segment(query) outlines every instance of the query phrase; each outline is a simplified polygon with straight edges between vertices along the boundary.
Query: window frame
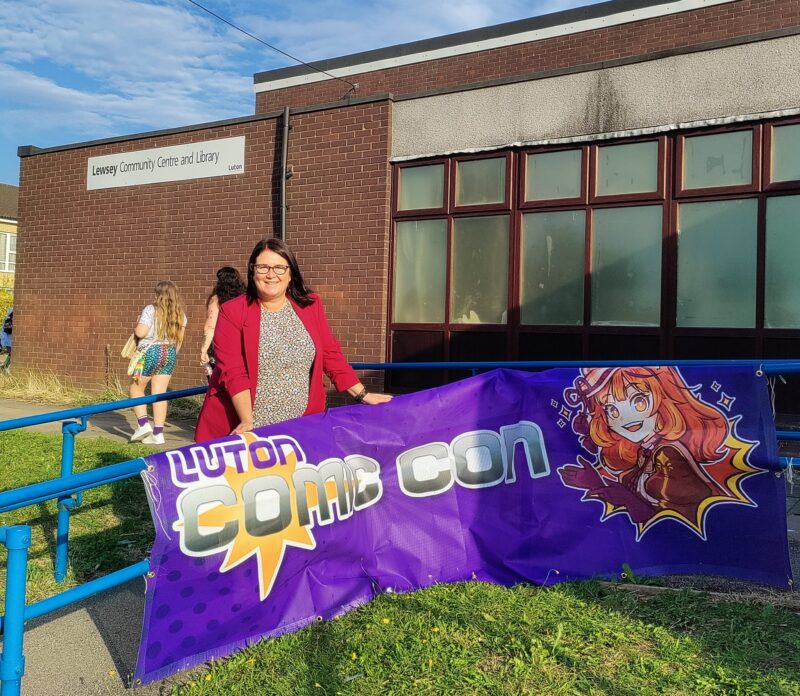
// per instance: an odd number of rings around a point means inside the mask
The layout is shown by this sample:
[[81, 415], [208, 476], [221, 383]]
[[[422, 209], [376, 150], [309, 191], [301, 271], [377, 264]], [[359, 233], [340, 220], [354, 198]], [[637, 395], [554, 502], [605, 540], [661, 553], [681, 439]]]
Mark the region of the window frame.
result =
[[[672, 292], [673, 298], [673, 305], [671, 309], [671, 333], [675, 336], [712, 336], [734, 334], [744, 336], [754, 335], [763, 329], [765, 262], [765, 224], [766, 198], [762, 193], [755, 192], [740, 195], [726, 196], [706, 196], [696, 199], [672, 200], [671, 230], [674, 241], [674, 257], [671, 269], [674, 275]], [[679, 326], [677, 315], [679, 258], [678, 238], [679, 208], [681, 204], [720, 203], [741, 200], [756, 200], [756, 210], [755, 245], [756, 251], [755, 266], [755, 304], [754, 323], [752, 327], [735, 327]]]
[[[512, 151], [483, 153], [459, 156], [455, 156], [451, 158], [448, 195], [449, 201], [449, 211], [453, 214], [465, 214], [492, 211], [506, 211], [511, 209], [511, 196], [512, 186], [515, 182], [512, 173]], [[484, 204], [478, 204], [458, 205], [456, 200], [458, 169], [458, 163], [491, 159], [505, 159], [504, 166], [505, 170], [504, 197], [502, 202], [495, 202]]]
[[[674, 165], [674, 198], [678, 199], [733, 195], [755, 193], [761, 190], [761, 139], [762, 126], [758, 124], [753, 124], [740, 127], [719, 127], [711, 129], [695, 129], [691, 131], [678, 133], [676, 137]], [[694, 137], [730, 134], [745, 131], [751, 131], [751, 180], [750, 184], [689, 189], [684, 188], [683, 181], [685, 146], [686, 139]]]
[[[517, 198], [517, 210], [524, 210], [540, 208], [560, 208], [582, 206], [587, 205], [589, 167], [588, 163], [589, 153], [589, 144], [575, 144], [568, 146], [549, 147], [543, 146], [523, 149], [519, 152]], [[559, 152], [575, 151], [581, 150], [580, 194], [578, 197], [566, 198], [527, 200], [526, 198], [528, 167], [528, 155], [551, 154]]]
[[[589, 172], [589, 205], [609, 203], [610, 204], [626, 202], [651, 201], [664, 201], [666, 194], [666, 155], [667, 151], [666, 136], [655, 137], [641, 137], [625, 139], [616, 139], [593, 143], [590, 149]], [[599, 149], [603, 147], [612, 147], [616, 145], [630, 145], [651, 142], [657, 142], [657, 186], [655, 191], [623, 194], [615, 194], [603, 195], [597, 194], [597, 181]]]
[[[392, 214], [395, 219], [402, 217], [429, 217], [448, 213], [449, 204], [449, 157], [438, 157], [430, 160], [397, 163], [393, 168], [392, 183], [391, 206]], [[399, 211], [400, 185], [400, 173], [403, 169], [434, 165], [443, 164], [443, 183], [442, 206], [431, 208], [423, 208]]]
[[800, 116], [793, 118], [776, 122], [774, 121], [764, 124], [763, 129], [762, 184], [762, 190], [766, 192], [785, 191], [790, 190], [794, 191], [800, 188], [800, 178], [796, 179], [776, 182], [772, 182], [772, 151], [773, 131], [775, 127], [795, 125], [800, 127]]
[[[0, 231], [0, 235], [4, 236], [5, 238], [4, 254], [0, 258], [0, 273], [15, 273], [16, 259], [16, 234], [8, 231]], [[10, 259], [12, 252], [15, 257], [14, 268], [12, 268]], [[14, 250], [11, 249], [13, 239], [14, 245]]]
[[[444, 208], [435, 210], [396, 211], [397, 191], [392, 192], [389, 286], [389, 309], [393, 309], [394, 222], [417, 219], [447, 218], [447, 263], [445, 285], [445, 322], [440, 324], [398, 324], [389, 316], [386, 335], [387, 357], [414, 360], [414, 339], [406, 334], [416, 331], [425, 332], [424, 344], [436, 344], [436, 354], [448, 361], [467, 354], [498, 353], [506, 345], [505, 359], [561, 360], [566, 358], [585, 360], [627, 358], [648, 359], [713, 358], [782, 358], [800, 349], [800, 328], [768, 328], [764, 327], [766, 292], [766, 212], [769, 199], [777, 196], [800, 195], [800, 181], [770, 182], [772, 129], [776, 127], [800, 124], [800, 116], [744, 121], [711, 128], [695, 128], [655, 135], [523, 147], [509, 146], [502, 154], [509, 158], [512, 172], [506, 172], [508, 193], [506, 204], [454, 207], [454, 161], [498, 156], [498, 151], [395, 163], [392, 168], [447, 162], [448, 194]], [[677, 327], [677, 228], [678, 206], [683, 203], [722, 201], [743, 198], [758, 199], [756, 238], [755, 325], [751, 328], [709, 327]], [[591, 325], [592, 289], [591, 266], [595, 211], [605, 208], [628, 207], [661, 204], [662, 210], [661, 314], [659, 326]], [[522, 226], [524, 214], [584, 210], [583, 324], [522, 324], [520, 315], [522, 274]], [[454, 218], [507, 213], [509, 217], [508, 315], [506, 324], [453, 324], [450, 316]], [[728, 133], [750, 130], [753, 140], [751, 184], [680, 190], [685, 138]], [[655, 140], [659, 142], [659, 191], [609, 196], [595, 196], [598, 147]], [[573, 150], [581, 151], [581, 196], [576, 198], [525, 201], [528, 155]], [[465, 334], [473, 332], [477, 345], [473, 351]], [[453, 349], [450, 344], [457, 335], [463, 340]], [[399, 353], [392, 353], [396, 333]], [[487, 336], [505, 333], [505, 338]]]

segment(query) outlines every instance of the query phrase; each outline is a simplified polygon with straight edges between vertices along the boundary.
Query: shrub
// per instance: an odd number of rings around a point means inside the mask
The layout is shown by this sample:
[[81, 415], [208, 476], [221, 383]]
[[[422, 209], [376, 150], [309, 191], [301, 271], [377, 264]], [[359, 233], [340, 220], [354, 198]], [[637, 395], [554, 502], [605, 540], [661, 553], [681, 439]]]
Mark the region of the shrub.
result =
[[13, 304], [13, 290], [6, 288], [0, 288], [0, 323], [4, 319], [9, 309]]

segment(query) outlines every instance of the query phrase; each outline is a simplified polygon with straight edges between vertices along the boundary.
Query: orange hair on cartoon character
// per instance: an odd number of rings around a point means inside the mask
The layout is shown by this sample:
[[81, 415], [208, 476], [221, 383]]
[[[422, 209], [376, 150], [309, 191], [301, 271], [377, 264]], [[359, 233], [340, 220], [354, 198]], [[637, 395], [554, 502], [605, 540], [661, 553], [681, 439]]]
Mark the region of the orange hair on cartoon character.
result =
[[626, 399], [629, 386], [652, 397], [652, 413], [656, 414], [655, 430], [665, 441], [680, 441], [698, 462], [710, 462], [718, 460], [723, 454], [721, 450], [728, 434], [728, 421], [719, 411], [699, 400], [689, 389], [675, 367], [623, 367], [601, 376], [602, 381], [585, 401], [589, 409], [589, 436], [600, 448], [602, 461], [615, 471], [627, 470], [636, 465], [640, 443], [632, 442], [612, 431], [608, 423], [604, 406], [610, 398], [619, 401]]

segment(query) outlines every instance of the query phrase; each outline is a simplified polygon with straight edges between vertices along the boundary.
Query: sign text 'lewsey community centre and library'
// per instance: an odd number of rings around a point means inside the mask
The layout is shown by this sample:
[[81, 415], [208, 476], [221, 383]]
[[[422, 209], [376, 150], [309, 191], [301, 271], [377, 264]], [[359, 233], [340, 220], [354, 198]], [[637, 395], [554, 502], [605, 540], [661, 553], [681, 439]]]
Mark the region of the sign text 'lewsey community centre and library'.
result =
[[88, 158], [87, 169], [87, 190], [94, 190], [192, 179], [241, 174], [245, 172], [245, 137], [241, 136], [188, 144]]

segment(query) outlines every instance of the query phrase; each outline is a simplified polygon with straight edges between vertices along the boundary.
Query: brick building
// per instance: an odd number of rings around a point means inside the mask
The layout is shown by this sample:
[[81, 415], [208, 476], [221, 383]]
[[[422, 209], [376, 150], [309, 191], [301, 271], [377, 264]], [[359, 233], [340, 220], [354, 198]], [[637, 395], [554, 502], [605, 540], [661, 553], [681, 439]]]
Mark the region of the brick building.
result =
[[[190, 308], [187, 356], [179, 361], [176, 385], [197, 384], [203, 304], [216, 268], [229, 263], [242, 269], [255, 239], [281, 229], [284, 127], [288, 122], [285, 237], [298, 254], [305, 274], [325, 300], [334, 331], [352, 361], [514, 359], [795, 357], [800, 354], [800, 247], [797, 231], [800, 208], [800, 5], [796, 0], [617, 0], [583, 8], [315, 63], [340, 80], [303, 66], [255, 74], [256, 115], [223, 122], [53, 148], [20, 147], [21, 164], [15, 362], [96, 383], [124, 365], [117, 352], [159, 278], [176, 280]], [[144, 160], [147, 152], [176, 147], [181, 152], [243, 137], [243, 170], [176, 180], [130, 179], [131, 185], [102, 184], [101, 163]]]

